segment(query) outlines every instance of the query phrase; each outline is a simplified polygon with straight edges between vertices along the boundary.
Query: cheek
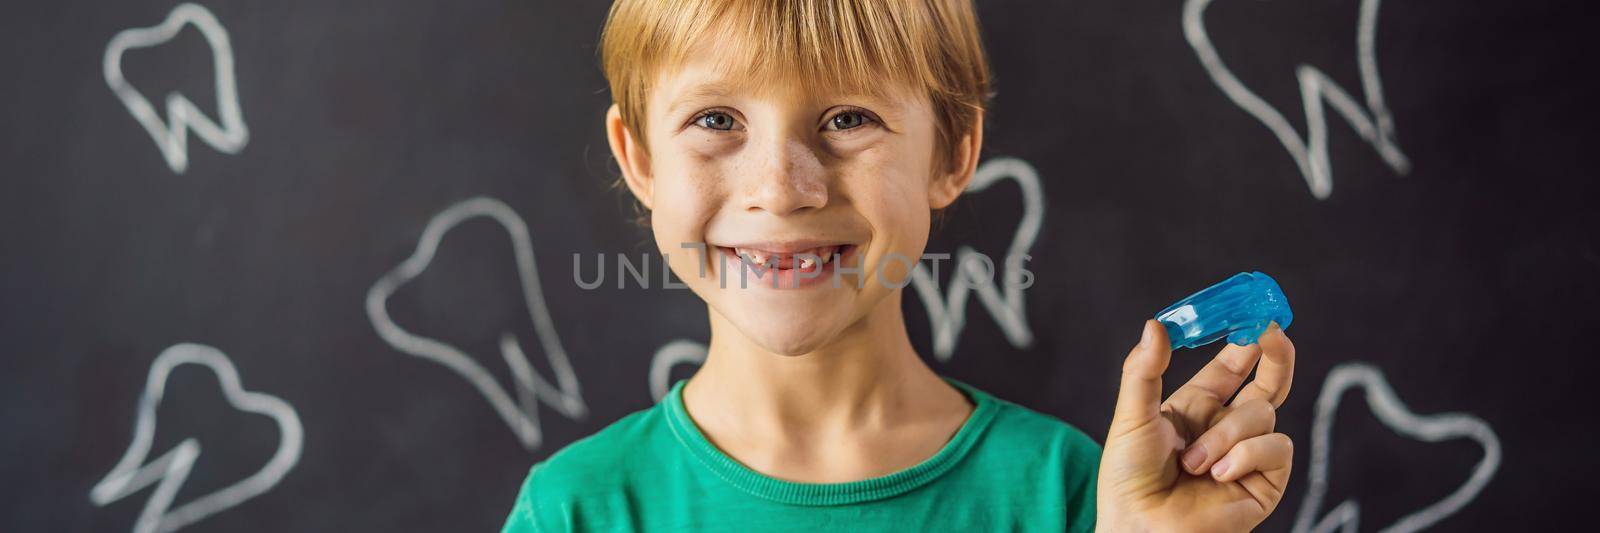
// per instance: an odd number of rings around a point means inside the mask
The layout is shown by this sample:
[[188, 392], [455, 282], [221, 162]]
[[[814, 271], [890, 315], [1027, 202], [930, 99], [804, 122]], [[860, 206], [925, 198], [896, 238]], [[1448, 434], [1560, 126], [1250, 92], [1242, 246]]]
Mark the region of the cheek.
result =
[[703, 243], [706, 223], [714, 216], [725, 195], [723, 188], [723, 170], [710, 158], [691, 150], [658, 157], [652, 164], [654, 209], [650, 212], [651, 228], [659, 251], [666, 254], [675, 272], [682, 278], [697, 274], [697, 263], [700, 252], [695, 248], [683, 248], [685, 244]]
[[725, 171], [714, 157], [691, 150], [678, 150], [653, 161], [652, 169], [655, 204], [653, 219], [657, 219], [669, 227], [692, 231], [698, 230], [725, 196], [722, 185]]
[[[899, 279], [906, 269], [905, 263], [919, 258], [925, 247], [930, 223], [930, 216], [926, 190], [928, 177], [926, 168], [910, 156], [891, 154], [884, 150], [877, 153], [863, 153], [845, 173], [842, 182], [857, 210], [871, 225], [875, 259], [892, 279]], [[895, 254], [905, 259], [887, 260], [888, 254]]]
[[884, 148], [864, 151], [844, 170], [842, 184], [849, 189], [849, 195], [866, 217], [873, 221], [877, 231], [891, 230], [896, 233], [927, 233], [918, 223], [919, 220], [926, 224], [929, 207], [927, 199], [928, 173], [924, 165], [914, 163], [922, 160], [916, 155]]

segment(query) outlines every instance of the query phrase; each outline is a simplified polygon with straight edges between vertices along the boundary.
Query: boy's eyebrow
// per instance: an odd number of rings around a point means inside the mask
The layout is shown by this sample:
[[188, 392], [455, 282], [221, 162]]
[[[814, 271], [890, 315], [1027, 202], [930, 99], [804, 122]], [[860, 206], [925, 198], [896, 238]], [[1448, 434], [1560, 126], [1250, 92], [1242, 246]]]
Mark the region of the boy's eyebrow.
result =
[[[684, 89], [669, 102], [665, 112], [666, 116], [676, 116], [688, 108], [703, 106], [707, 101], [731, 99], [746, 86], [725, 80], [716, 80], [697, 83]], [[863, 92], [844, 95], [837, 95], [843, 98], [863, 100], [878, 112], [898, 116], [894, 109], [898, 101], [886, 94], [873, 92]]]
[[669, 104], [667, 111], [668, 116], [678, 114], [682, 108], [693, 106], [707, 100], [729, 98], [733, 93], [733, 87], [729, 84], [721, 82], [709, 82], [694, 85], [683, 91]]

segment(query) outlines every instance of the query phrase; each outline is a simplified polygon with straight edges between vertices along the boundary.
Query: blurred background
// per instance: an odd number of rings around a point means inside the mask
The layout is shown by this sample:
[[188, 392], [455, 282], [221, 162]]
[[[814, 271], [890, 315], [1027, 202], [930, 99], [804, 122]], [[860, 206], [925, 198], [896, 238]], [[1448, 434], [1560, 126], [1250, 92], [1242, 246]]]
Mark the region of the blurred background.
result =
[[[90, 2], [13, 3], [0, 29], [0, 429], [0, 530], [113, 531], [140, 528], [209, 531], [478, 531], [499, 529], [529, 465], [655, 399], [666, 383], [691, 375], [708, 335], [703, 306], [689, 291], [607, 284], [585, 291], [575, 281], [575, 254], [592, 280], [596, 254], [660, 260], [614, 180], [600, 120], [610, 100], [595, 54], [606, 1]], [[1582, 526], [1580, 509], [1595, 497], [1592, 413], [1600, 265], [1596, 209], [1593, 11], [1584, 3], [1337, 0], [978, 1], [997, 84], [984, 155], [993, 182], [959, 201], [928, 251], [1028, 252], [1034, 286], [986, 297], [949, 277], [906, 289], [912, 340], [936, 370], [1104, 437], [1121, 363], [1146, 318], [1173, 301], [1239, 271], [1261, 270], [1278, 279], [1296, 311], [1297, 381], [1278, 423], [1298, 444], [1292, 488], [1263, 531], [1524, 530]], [[1191, 376], [1217, 348], [1177, 352], [1170, 375]]]

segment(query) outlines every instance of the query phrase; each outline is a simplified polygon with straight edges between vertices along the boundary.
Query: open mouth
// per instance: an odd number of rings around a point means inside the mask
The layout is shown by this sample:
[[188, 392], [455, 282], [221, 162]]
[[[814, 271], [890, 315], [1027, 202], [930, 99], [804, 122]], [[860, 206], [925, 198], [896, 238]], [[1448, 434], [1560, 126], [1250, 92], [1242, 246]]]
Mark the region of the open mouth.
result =
[[791, 251], [777, 251], [746, 247], [715, 246], [726, 260], [720, 263], [732, 267], [736, 273], [746, 269], [765, 283], [769, 278], [774, 288], [795, 288], [813, 285], [830, 277], [837, 264], [850, 256], [859, 246], [850, 244], [838, 244]]

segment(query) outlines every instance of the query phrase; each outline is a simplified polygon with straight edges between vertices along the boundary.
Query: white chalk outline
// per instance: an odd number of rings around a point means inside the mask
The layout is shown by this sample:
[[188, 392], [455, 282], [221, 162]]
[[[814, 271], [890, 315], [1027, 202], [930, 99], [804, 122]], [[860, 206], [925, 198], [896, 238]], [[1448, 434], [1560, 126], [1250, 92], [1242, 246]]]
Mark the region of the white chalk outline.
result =
[[[367, 294], [366, 309], [375, 329], [385, 341], [397, 350], [446, 366], [468, 381], [484, 396], [528, 451], [537, 450], [542, 441], [537, 402], [543, 402], [570, 419], [583, 419], [588, 411], [579, 389], [579, 383], [560, 340], [542, 293], [530, 233], [526, 224], [509, 206], [494, 198], [478, 197], [460, 202], [435, 215], [426, 226], [412, 255], [377, 280]], [[499, 223], [507, 232], [513, 247], [526, 307], [532, 318], [533, 326], [559, 385], [554, 387], [533, 369], [515, 336], [509, 332], [502, 332], [500, 339], [501, 354], [511, 371], [517, 388], [517, 402], [513, 400], [490, 373], [463, 351], [442, 342], [409, 333], [393, 321], [386, 308], [387, 299], [400, 287], [426, 270], [445, 234], [461, 223], [480, 216]]]
[[1409, 174], [1410, 162], [1395, 142], [1393, 118], [1385, 103], [1375, 55], [1375, 31], [1380, 0], [1362, 0], [1357, 31], [1358, 63], [1366, 100], [1366, 109], [1321, 70], [1306, 64], [1297, 65], [1296, 73], [1301, 89], [1309, 139], [1304, 141], [1279, 111], [1249, 89], [1225, 66], [1209, 38], [1203, 19], [1203, 12], [1213, 0], [1186, 0], [1183, 13], [1183, 32], [1211, 78], [1235, 105], [1253, 116], [1274, 133], [1294, 160], [1316, 199], [1326, 199], [1332, 194], [1333, 174], [1327, 151], [1327, 127], [1323, 103], [1325, 99], [1355, 129], [1362, 138], [1376, 149], [1388, 166], [1401, 175]]
[[[136, 533], [165, 533], [185, 527], [261, 494], [272, 488], [297, 464], [303, 445], [303, 428], [294, 408], [279, 398], [264, 393], [244, 391], [237, 370], [224, 353], [214, 347], [181, 342], [164, 350], [152, 363], [145, 388], [139, 402], [133, 440], [122, 457], [106, 476], [91, 489], [90, 499], [97, 506], [104, 506], [156, 484], [133, 529]], [[241, 411], [270, 416], [277, 422], [280, 434], [278, 450], [259, 471], [244, 479], [169, 511], [174, 498], [188, 476], [201, 452], [199, 442], [191, 436], [166, 453], [146, 464], [155, 433], [156, 410], [163, 398], [167, 379], [172, 370], [185, 363], [205, 366], [216, 375], [225, 398], [232, 407]]]
[[1403, 436], [1429, 443], [1460, 438], [1472, 439], [1481, 445], [1485, 453], [1465, 483], [1443, 499], [1403, 517], [1380, 532], [1410, 532], [1422, 530], [1455, 513], [1475, 498], [1498, 469], [1502, 456], [1499, 439], [1489, 425], [1478, 417], [1463, 413], [1446, 413], [1430, 415], [1418, 415], [1409, 410], [1399, 398], [1378, 368], [1367, 363], [1353, 362], [1338, 365], [1329, 372], [1316, 405], [1308, 489], [1293, 526], [1293, 533], [1326, 533], [1338, 529], [1346, 533], [1353, 533], [1358, 530], [1359, 508], [1355, 499], [1349, 499], [1336, 506], [1319, 520], [1315, 516], [1326, 493], [1329, 461], [1329, 447], [1334, 419], [1345, 392], [1353, 388], [1365, 388], [1367, 404], [1379, 421]]
[[[157, 26], [127, 29], [116, 34], [107, 45], [103, 60], [103, 73], [109, 87], [150, 135], [172, 170], [179, 174], [184, 173], [188, 165], [186, 132], [191, 129], [207, 144], [224, 153], [236, 154], [248, 143], [248, 130], [243, 120], [238, 99], [234, 70], [234, 58], [227, 32], [210, 11], [198, 4], [184, 3], [175, 7], [164, 21]], [[163, 122], [150, 102], [124, 78], [121, 65], [122, 54], [129, 49], [152, 47], [169, 41], [176, 36], [185, 24], [192, 24], [204, 36], [212, 51], [214, 63], [216, 99], [222, 126], [218, 126], [191, 101], [178, 92], [168, 93], [166, 100], [168, 115], [167, 122]]]
[[653, 399], [658, 402], [668, 394], [671, 385], [669, 381], [671, 369], [675, 366], [681, 364], [704, 364], [708, 351], [707, 346], [701, 343], [685, 339], [676, 339], [660, 347], [653, 356], [649, 373], [649, 385]]
[[[924, 304], [932, 328], [934, 354], [939, 361], [947, 361], [951, 358], [966, 322], [966, 305], [969, 292], [976, 291], [979, 300], [995, 320], [1010, 343], [1019, 349], [1032, 346], [1033, 335], [1027, 321], [1022, 283], [1024, 279], [1021, 261], [1004, 261], [994, 268], [1003, 272], [1004, 289], [997, 288], [994, 272], [985, 272], [974, 258], [981, 254], [970, 246], [961, 245], [953, 256], [955, 267], [947, 297], [940, 294], [938, 281], [921, 261], [912, 272], [911, 282]], [[1031, 250], [1041, 228], [1045, 210], [1042, 188], [1036, 171], [1026, 160], [1004, 157], [989, 160], [978, 167], [967, 193], [979, 192], [1004, 179], [1015, 181], [1021, 190], [1023, 212], [1005, 257], [1019, 257]]]

